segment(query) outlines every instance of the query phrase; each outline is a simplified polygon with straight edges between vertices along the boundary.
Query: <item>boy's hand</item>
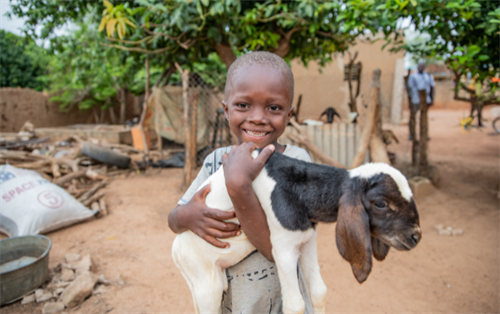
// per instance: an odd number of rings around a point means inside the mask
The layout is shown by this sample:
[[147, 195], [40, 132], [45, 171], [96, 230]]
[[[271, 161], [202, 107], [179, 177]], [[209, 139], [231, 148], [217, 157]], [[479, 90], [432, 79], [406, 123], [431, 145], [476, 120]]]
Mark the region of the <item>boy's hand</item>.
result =
[[251, 155], [254, 150], [258, 148], [258, 146], [251, 142], [233, 147], [229, 153], [222, 156], [226, 185], [229, 189], [236, 189], [245, 187], [255, 179], [263, 168], [268, 159], [273, 153], [275, 149], [274, 145], [269, 145], [262, 150], [258, 156], [254, 159]]
[[[188, 229], [215, 247], [224, 248], [230, 248], [229, 244], [216, 239], [228, 238], [236, 236], [241, 233], [239, 224], [222, 221], [236, 217], [235, 211], [228, 212], [210, 208], [204, 203], [207, 195], [210, 191], [210, 186], [207, 185], [195, 194], [192, 199], [173, 215], [176, 221], [172, 223], [176, 225], [180, 230], [184, 230]], [[171, 227], [172, 230], [177, 233], [172, 226]]]
[[229, 156], [223, 156], [223, 164], [227, 190], [232, 202], [241, 226], [249, 240], [269, 261], [273, 261], [272, 250], [272, 246], [270, 240], [270, 232], [267, 223], [266, 216], [252, 187], [252, 181], [256, 178], [275, 149], [274, 145], [270, 145], [263, 149], [257, 158], [253, 159], [251, 155], [254, 149], [259, 148], [253, 143], [245, 143], [231, 149]]

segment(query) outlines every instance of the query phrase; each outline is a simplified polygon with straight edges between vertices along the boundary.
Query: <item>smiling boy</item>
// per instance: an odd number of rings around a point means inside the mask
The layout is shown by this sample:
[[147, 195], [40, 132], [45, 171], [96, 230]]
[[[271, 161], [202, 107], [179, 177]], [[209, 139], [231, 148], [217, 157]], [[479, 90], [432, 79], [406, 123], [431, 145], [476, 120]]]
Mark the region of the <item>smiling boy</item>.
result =
[[[293, 74], [285, 61], [278, 56], [268, 52], [253, 52], [240, 57], [229, 68], [226, 82], [224, 107], [231, 131], [235, 134], [238, 140], [238, 146], [219, 148], [209, 155], [205, 160], [201, 170], [174, 210], [169, 215], [169, 226], [174, 233], [190, 230], [214, 246], [223, 248], [230, 245], [219, 240], [239, 235], [241, 226], [223, 221], [236, 216], [249, 240], [258, 249], [242, 261], [226, 270], [229, 284], [228, 290], [224, 295], [222, 307], [223, 313], [282, 313], [281, 291], [278, 276], [273, 260], [269, 229], [265, 215], [252, 188], [251, 183], [260, 172], [270, 155], [276, 150], [291, 157], [310, 162], [310, 157], [303, 149], [290, 145], [284, 146], [278, 143], [278, 138], [283, 134], [293, 111]], [[236, 212], [224, 212], [205, 206], [205, 198], [210, 190], [209, 185], [196, 192], [204, 181], [223, 164], [224, 173], [228, 192]], [[301, 291], [306, 303], [306, 313], [312, 313], [311, 306], [300, 267], [297, 267]], [[256, 159], [251, 158], [251, 152], [257, 148], [264, 148]]]

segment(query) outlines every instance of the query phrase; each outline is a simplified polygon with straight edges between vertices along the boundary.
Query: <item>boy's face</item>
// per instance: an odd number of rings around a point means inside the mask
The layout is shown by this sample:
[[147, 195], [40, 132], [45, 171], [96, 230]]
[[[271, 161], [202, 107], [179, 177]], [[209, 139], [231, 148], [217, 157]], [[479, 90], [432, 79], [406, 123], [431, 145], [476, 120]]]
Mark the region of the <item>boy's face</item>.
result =
[[284, 131], [290, 119], [293, 109], [287, 86], [282, 73], [278, 70], [260, 65], [250, 65], [243, 68], [240, 68], [234, 77], [225, 102], [223, 102], [225, 111], [225, 115], [229, 122], [230, 129], [238, 137], [238, 144], [249, 142], [254, 142], [260, 149], [273, 143], [280, 152], [284, 149], [276, 142]]

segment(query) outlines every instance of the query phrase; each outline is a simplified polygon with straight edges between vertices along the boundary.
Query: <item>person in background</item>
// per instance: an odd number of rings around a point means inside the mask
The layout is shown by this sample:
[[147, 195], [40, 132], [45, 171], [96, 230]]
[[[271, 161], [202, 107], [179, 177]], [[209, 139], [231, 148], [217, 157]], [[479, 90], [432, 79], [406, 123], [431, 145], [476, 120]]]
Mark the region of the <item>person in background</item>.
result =
[[[428, 106], [432, 106], [434, 101], [434, 92], [435, 82], [433, 76], [426, 72], [425, 69], [426, 65], [425, 61], [420, 61], [417, 67], [417, 71], [411, 74], [408, 80], [408, 85], [410, 89], [411, 97], [411, 103], [410, 108], [415, 114], [415, 121], [417, 120], [416, 117], [420, 109], [419, 91], [424, 90], [426, 91], [426, 99]], [[415, 126], [410, 125], [410, 130]], [[412, 140], [410, 131], [410, 135], [409, 139]]]

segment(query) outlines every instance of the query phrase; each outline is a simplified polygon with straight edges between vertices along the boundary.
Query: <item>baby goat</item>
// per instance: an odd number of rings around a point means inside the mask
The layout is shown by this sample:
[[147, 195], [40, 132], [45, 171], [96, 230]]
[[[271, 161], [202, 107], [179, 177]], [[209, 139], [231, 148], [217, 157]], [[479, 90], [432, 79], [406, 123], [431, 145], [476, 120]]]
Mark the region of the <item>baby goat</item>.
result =
[[[400, 250], [409, 250], [415, 247], [421, 238], [418, 213], [408, 182], [400, 172], [388, 165], [377, 163], [369, 164], [350, 170], [303, 162], [274, 152], [259, 175], [251, 184], [266, 215], [271, 235], [272, 252], [277, 268], [282, 291], [284, 313], [303, 313], [305, 305], [300, 292], [297, 276], [297, 264], [299, 257], [315, 313], [324, 313], [327, 288], [322, 280], [318, 263], [315, 225], [319, 222], [337, 222], [336, 233], [336, 242], [341, 255], [350, 263], [355, 277], [361, 283], [367, 279], [372, 267], [372, 256], [381, 261], [387, 256], [390, 246]], [[190, 231], [186, 231], [175, 238], [172, 250], [173, 260], [181, 271], [191, 290], [196, 312], [218, 313], [223, 291], [228, 288], [224, 269], [238, 263], [255, 249], [243, 232], [238, 236], [228, 239], [231, 248], [223, 249], [214, 247]], [[222, 167], [202, 185], [211, 184], [211, 191], [206, 198], [207, 206], [225, 211], [234, 210], [227, 191]], [[230, 220], [237, 223], [237, 218]]]

